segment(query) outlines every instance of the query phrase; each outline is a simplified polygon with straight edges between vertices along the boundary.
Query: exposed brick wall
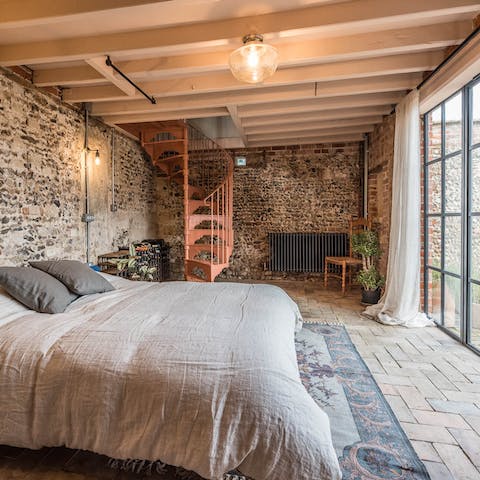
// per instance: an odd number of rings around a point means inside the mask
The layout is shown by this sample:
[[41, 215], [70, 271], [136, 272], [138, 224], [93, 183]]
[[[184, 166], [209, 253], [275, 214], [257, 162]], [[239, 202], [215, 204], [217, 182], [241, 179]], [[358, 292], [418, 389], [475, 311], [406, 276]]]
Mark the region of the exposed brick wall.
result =
[[[84, 124], [81, 112], [60, 102], [60, 100], [33, 87], [29, 82], [5, 70], [0, 70], [0, 265], [21, 265], [32, 259], [49, 258], [64, 258], [85, 259], [85, 224], [80, 221], [84, 210], [83, 153]], [[100, 150], [102, 163], [98, 167], [93, 164], [93, 154], [90, 155], [91, 169], [91, 209], [97, 220], [91, 224], [91, 260], [95, 261], [98, 254], [104, 253], [128, 242], [157, 235], [156, 188], [153, 168], [137, 143], [118, 133], [114, 134], [117, 164], [116, 175], [117, 212], [111, 212], [111, 129], [102, 123], [92, 120], [90, 130], [90, 147]]]
[[378, 265], [380, 272], [385, 276], [387, 269], [390, 226], [390, 222], [392, 203], [392, 188], [395, 122], [395, 113], [385, 117], [383, 123], [379, 124], [369, 136], [369, 164], [368, 187], [368, 207], [369, 217], [374, 221], [374, 227], [378, 232], [382, 254], [379, 260]]
[[[268, 232], [348, 232], [348, 222], [352, 216], [358, 216], [361, 208], [360, 167], [359, 143], [342, 144], [310, 145], [287, 147], [271, 147], [231, 152], [247, 156], [247, 166], [234, 168], [234, 219], [235, 243], [230, 268], [223, 273], [223, 278], [259, 279], [272, 278], [272, 273], [265, 269], [268, 259]], [[159, 176], [157, 180], [159, 211], [159, 233], [172, 247], [172, 277], [182, 280], [184, 255], [183, 224], [183, 192], [181, 187]], [[300, 275], [274, 275], [278, 278], [300, 278]]]
[[[237, 167], [234, 172], [234, 216], [235, 246], [230, 268], [224, 273], [224, 277], [259, 279], [272, 278], [272, 274], [264, 269], [268, 259], [268, 232], [347, 232], [350, 217], [359, 215], [361, 194], [360, 185], [360, 159], [358, 143], [344, 144], [307, 145], [288, 147], [268, 147], [264, 149], [250, 149], [234, 152], [247, 156], [247, 167]], [[287, 275], [292, 279], [296, 275]]]

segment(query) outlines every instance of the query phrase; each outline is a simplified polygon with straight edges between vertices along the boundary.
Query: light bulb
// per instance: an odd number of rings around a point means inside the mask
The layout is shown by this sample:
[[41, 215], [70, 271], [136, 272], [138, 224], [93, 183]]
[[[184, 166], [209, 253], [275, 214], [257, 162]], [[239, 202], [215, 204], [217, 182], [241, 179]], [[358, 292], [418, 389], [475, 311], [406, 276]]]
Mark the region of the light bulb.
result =
[[95, 165], [98, 166], [99, 166], [101, 162], [100, 161], [99, 151], [97, 150], [96, 149], [95, 160]]
[[244, 45], [231, 53], [229, 59], [229, 63], [231, 71], [235, 78], [243, 82], [256, 84], [262, 82], [274, 73], [278, 65], [278, 53], [276, 49], [268, 44], [263, 43], [263, 37], [260, 35], [246, 35], [243, 40]]
[[254, 45], [250, 46], [249, 50], [247, 54], [247, 63], [250, 68], [257, 68], [259, 64], [259, 53]]

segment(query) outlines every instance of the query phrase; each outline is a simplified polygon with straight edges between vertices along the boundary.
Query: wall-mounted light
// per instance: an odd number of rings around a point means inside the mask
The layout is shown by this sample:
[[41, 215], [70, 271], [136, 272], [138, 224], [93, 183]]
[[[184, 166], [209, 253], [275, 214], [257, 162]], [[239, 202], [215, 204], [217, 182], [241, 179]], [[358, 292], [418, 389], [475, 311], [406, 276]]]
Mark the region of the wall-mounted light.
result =
[[243, 82], [255, 84], [260, 83], [274, 74], [278, 65], [278, 52], [274, 47], [263, 42], [263, 36], [258, 34], [250, 34], [243, 37], [243, 46], [237, 49], [230, 54], [229, 63], [231, 71], [235, 78]]
[[96, 166], [99, 166], [101, 163], [99, 151], [98, 149], [92, 149], [88, 147], [85, 147], [85, 151], [87, 156], [89, 152], [95, 152], [95, 157], [94, 161]]

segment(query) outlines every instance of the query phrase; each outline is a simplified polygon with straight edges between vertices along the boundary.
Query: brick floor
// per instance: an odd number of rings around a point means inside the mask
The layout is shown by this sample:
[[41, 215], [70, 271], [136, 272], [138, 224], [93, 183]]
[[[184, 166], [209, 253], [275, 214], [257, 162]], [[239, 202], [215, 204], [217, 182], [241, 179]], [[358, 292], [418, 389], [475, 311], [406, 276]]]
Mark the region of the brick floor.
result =
[[361, 316], [363, 308], [359, 301], [360, 293], [354, 290], [343, 297], [338, 290], [324, 290], [320, 282], [283, 282], [274, 282], [285, 289], [298, 303], [306, 321], [321, 322], [339, 322], [345, 324], [354, 344], [373, 374], [419, 456], [424, 462], [433, 480], [480, 480], [480, 357], [475, 354], [435, 327], [412, 329], [382, 325]]

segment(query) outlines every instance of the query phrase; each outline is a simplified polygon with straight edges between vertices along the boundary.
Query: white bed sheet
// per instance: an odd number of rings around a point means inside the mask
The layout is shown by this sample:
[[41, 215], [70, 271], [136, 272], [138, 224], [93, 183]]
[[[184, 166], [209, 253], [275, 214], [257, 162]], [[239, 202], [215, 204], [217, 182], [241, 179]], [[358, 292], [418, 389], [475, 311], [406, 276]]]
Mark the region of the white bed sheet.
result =
[[38, 314], [16, 304], [15, 308], [0, 298], [0, 443], [29, 448], [64, 445], [84, 449], [114, 457], [156, 460], [193, 470], [207, 479], [220, 479], [226, 471], [236, 468], [257, 480], [335, 480], [342, 477], [332, 444], [328, 417], [307, 393], [300, 381], [294, 344], [294, 331], [302, 321], [297, 306], [280, 288], [274, 286], [225, 283], [208, 284], [183, 282], [153, 283], [135, 282], [109, 277], [116, 287], [114, 292], [82, 297], [69, 306], [65, 313], [56, 315]]

